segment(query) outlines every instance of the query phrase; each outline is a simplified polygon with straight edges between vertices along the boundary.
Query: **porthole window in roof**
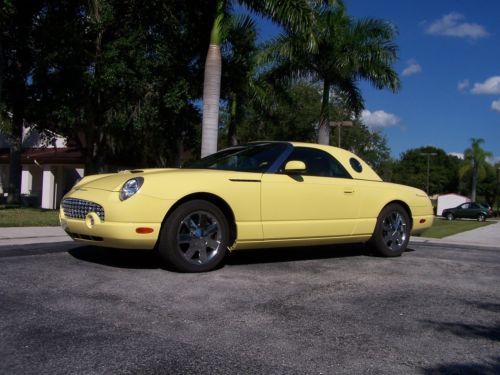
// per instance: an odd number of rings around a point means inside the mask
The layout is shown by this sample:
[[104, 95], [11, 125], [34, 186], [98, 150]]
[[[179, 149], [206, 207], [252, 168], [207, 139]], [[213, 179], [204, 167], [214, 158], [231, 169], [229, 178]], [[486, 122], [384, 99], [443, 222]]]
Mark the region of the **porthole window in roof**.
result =
[[350, 164], [351, 166], [356, 172], [361, 173], [363, 169], [361, 164], [358, 159], [352, 157], [351, 159], [350, 157]]

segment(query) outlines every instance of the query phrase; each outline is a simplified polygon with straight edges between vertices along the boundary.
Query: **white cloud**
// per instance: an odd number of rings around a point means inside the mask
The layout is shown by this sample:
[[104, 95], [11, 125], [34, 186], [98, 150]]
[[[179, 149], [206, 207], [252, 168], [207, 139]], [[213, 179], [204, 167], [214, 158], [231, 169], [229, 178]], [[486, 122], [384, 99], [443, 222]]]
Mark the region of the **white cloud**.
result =
[[496, 111], [500, 112], [500, 99], [493, 101], [491, 105], [491, 109]]
[[456, 157], [462, 160], [464, 160], [464, 154], [462, 153], [456, 152], [452, 152], [448, 154]]
[[475, 83], [471, 91], [471, 93], [476, 94], [500, 94], [500, 76], [495, 76], [488, 78], [485, 82], [481, 83]]
[[452, 12], [433, 22], [426, 28], [426, 32], [430, 34], [464, 38], [476, 39], [488, 36], [489, 34], [483, 26], [475, 23], [470, 23], [464, 22], [465, 16], [456, 12]]
[[462, 92], [466, 90], [469, 87], [470, 83], [468, 79], [464, 79], [466, 80], [459, 81], [457, 85], [457, 89]]
[[394, 114], [388, 113], [382, 110], [379, 110], [372, 112], [368, 110], [363, 110], [361, 114], [361, 119], [365, 125], [371, 128], [383, 128], [393, 126], [400, 122], [400, 118]]
[[408, 66], [403, 70], [402, 75], [403, 76], [410, 76], [418, 73], [422, 71], [422, 67], [415, 61], [412, 60], [408, 62]]

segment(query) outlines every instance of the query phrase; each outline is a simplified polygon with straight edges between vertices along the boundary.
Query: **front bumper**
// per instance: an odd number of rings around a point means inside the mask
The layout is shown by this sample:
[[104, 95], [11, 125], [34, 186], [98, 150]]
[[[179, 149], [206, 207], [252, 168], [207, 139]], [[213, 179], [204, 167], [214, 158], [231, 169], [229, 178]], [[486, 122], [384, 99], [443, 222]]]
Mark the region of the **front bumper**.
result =
[[83, 205], [79, 206], [74, 204], [70, 208], [66, 207], [67, 215], [61, 206], [59, 218], [62, 228], [75, 240], [81, 242], [99, 246], [129, 249], [153, 249], [159, 237], [162, 222], [173, 203], [173, 201], [138, 194], [123, 202], [119, 200], [117, 192], [86, 188], [75, 190], [67, 194], [63, 199], [69, 198], [73, 201], [84, 201]]
[[414, 216], [413, 219], [413, 224], [411, 233], [412, 235], [416, 235], [420, 234], [431, 227], [432, 227], [433, 222], [434, 218], [434, 215], [422, 215], [420, 216]]
[[[94, 245], [99, 246], [128, 249], [153, 249], [156, 245], [161, 227], [161, 223], [132, 223], [100, 222], [96, 214], [93, 218], [93, 223], [88, 220], [82, 220], [65, 218], [61, 214], [60, 221], [61, 225], [68, 235], [77, 241]], [[137, 228], [151, 228], [153, 233], [140, 234], [136, 232]]]

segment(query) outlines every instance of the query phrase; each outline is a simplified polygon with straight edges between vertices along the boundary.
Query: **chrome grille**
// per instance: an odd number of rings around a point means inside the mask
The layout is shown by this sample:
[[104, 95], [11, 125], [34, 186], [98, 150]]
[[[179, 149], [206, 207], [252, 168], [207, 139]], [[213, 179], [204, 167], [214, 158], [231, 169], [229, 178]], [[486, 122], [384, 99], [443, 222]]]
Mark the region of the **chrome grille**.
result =
[[75, 219], [85, 219], [86, 215], [91, 212], [95, 212], [99, 216], [100, 220], [104, 222], [105, 215], [104, 210], [102, 206], [96, 203], [89, 201], [79, 199], [71, 198], [67, 198], [63, 200], [61, 205], [63, 209], [65, 216]]

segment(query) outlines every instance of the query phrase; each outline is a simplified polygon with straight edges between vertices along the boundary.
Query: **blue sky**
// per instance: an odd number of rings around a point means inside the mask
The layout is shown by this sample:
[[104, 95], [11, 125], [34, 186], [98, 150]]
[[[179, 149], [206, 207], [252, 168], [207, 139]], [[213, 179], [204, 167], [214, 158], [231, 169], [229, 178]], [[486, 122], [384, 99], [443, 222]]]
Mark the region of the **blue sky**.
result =
[[[391, 22], [399, 30], [396, 42], [399, 47], [399, 60], [395, 67], [402, 81], [402, 89], [396, 94], [386, 90], [375, 90], [367, 84], [360, 83], [367, 107], [363, 115], [365, 123], [385, 134], [394, 157], [409, 149], [429, 145], [441, 148], [450, 153], [462, 153], [470, 144], [470, 138], [484, 138], [483, 148], [493, 153], [496, 159], [500, 162], [500, 0], [438, 0], [376, 0], [344, 0], [349, 14], [356, 18], [380, 18]], [[259, 22], [261, 34], [259, 39], [264, 40], [276, 33], [277, 29], [267, 22]]]

